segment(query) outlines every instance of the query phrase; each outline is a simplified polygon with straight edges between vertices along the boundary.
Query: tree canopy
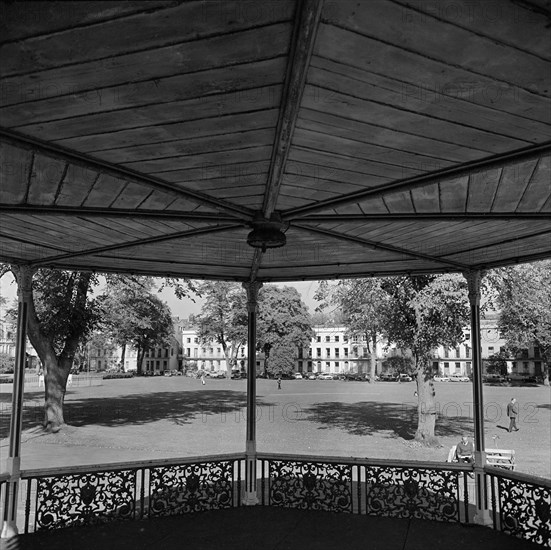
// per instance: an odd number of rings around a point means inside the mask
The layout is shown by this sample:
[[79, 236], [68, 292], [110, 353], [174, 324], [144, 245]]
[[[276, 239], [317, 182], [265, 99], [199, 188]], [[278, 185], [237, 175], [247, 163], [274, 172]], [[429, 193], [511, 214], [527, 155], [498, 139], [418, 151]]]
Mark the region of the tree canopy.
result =
[[204, 299], [200, 315], [194, 316], [191, 320], [198, 332], [198, 336], [202, 344], [212, 340], [219, 344], [222, 348], [229, 368], [236, 368], [239, 351], [245, 344], [247, 340], [247, 321], [246, 294], [243, 288], [239, 283], [227, 282], [204, 282], [197, 286], [197, 290]]
[[273, 373], [270, 364], [270, 354], [273, 347], [279, 345], [286, 348], [289, 353], [295, 354], [297, 348], [308, 347], [314, 335], [312, 328], [310, 314], [299, 293], [294, 287], [269, 285], [262, 287], [259, 293], [259, 308], [257, 324], [257, 348], [263, 352], [265, 357], [265, 372]]

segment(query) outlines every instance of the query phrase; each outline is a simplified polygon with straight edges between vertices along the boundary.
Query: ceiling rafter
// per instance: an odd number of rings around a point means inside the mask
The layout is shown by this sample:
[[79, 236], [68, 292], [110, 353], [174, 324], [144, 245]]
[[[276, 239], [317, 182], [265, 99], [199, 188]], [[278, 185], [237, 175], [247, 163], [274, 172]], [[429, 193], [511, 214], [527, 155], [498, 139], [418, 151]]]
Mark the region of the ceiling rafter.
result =
[[461, 269], [465, 270], [470, 268], [465, 264], [450, 260], [443, 259], [418, 252], [411, 251], [406, 249], [358, 237], [343, 234], [335, 231], [312, 227], [294, 222], [291, 225], [295, 228], [299, 228], [317, 234], [331, 237], [337, 239], [346, 241], [350, 243], [355, 243], [367, 247], [379, 250], [383, 250], [412, 257], [413, 258], [429, 261], [434, 263], [441, 264], [457, 269]]
[[184, 188], [176, 184], [164, 180], [104, 161], [82, 153], [56, 145], [4, 128], [0, 127], [0, 140], [13, 146], [33, 151], [37, 151], [46, 155], [71, 164], [80, 168], [91, 170], [110, 175], [114, 177], [142, 184], [157, 190], [173, 194], [177, 197], [190, 200], [196, 203], [234, 214], [244, 220], [251, 220], [255, 214], [252, 210], [190, 189]]
[[353, 193], [319, 201], [315, 203], [292, 209], [282, 212], [282, 219], [287, 220], [296, 219], [316, 212], [357, 203], [366, 199], [385, 195], [399, 191], [405, 191], [426, 185], [453, 179], [494, 168], [503, 168], [521, 162], [533, 159], [538, 159], [551, 152], [551, 142], [546, 142], [503, 154], [496, 155], [479, 160], [407, 178], [396, 180], [392, 182]]
[[295, 126], [306, 81], [306, 77], [312, 54], [324, 0], [301, 0], [298, 4], [287, 70], [285, 85], [267, 182], [262, 211], [265, 218], [269, 218], [275, 209]]
[[158, 243], [183, 238], [187, 238], [235, 229], [243, 227], [241, 224], [227, 224], [213, 227], [203, 228], [177, 232], [166, 235], [163, 235], [130, 241], [101, 247], [66, 253], [54, 256], [47, 257], [30, 263], [31, 266], [42, 266], [51, 264], [60, 260], [64, 260], [84, 256], [100, 254], [106, 252], [139, 246]]
[[37, 216], [43, 215], [50, 216], [72, 216], [94, 218], [119, 218], [146, 219], [150, 218], [171, 221], [219, 222], [245, 223], [241, 219], [234, 216], [217, 213], [194, 212], [167, 210], [158, 210], [140, 209], [108, 208], [61, 206], [55, 206], [0, 204], [0, 213], [23, 214]]
[[298, 218], [301, 222], [326, 223], [360, 222], [371, 221], [448, 221], [479, 220], [477, 221], [494, 220], [551, 220], [551, 214], [544, 212], [504, 212], [488, 213], [466, 212], [455, 212], [451, 213], [377, 213], [355, 214], [342, 214], [312, 215]]

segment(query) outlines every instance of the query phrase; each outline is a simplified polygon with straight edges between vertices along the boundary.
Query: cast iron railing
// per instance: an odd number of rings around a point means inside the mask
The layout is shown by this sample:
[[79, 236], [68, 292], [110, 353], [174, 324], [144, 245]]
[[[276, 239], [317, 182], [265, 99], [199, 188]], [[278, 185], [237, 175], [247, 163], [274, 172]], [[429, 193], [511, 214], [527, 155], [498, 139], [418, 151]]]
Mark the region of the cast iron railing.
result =
[[259, 454], [261, 478], [261, 502], [265, 505], [304, 509], [404, 518], [412, 518], [470, 523], [469, 503], [471, 465], [443, 464], [380, 460], [330, 458]]
[[493, 523], [494, 529], [500, 530], [510, 535], [525, 539], [540, 545], [551, 548], [551, 480], [530, 476], [520, 473], [489, 466], [484, 469], [488, 476], [493, 513]]
[[92, 466], [79, 466], [53, 470], [29, 470], [22, 472], [22, 488], [25, 495], [24, 533], [81, 525], [94, 525], [113, 521], [141, 519], [236, 507], [240, 505], [241, 482], [244, 463], [244, 455], [219, 455], [211, 457], [160, 460]]

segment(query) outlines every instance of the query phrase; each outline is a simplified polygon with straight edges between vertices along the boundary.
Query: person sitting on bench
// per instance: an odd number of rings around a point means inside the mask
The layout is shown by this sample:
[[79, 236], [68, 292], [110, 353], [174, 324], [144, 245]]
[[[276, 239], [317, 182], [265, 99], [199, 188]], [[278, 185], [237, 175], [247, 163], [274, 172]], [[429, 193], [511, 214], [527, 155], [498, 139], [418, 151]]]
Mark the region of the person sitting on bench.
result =
[[468, 435], [463, 435], [460, 442], [456, 445], [456, 457], [458, 462], [474, 463], [474, 445], [472, 441], [469, 441]]

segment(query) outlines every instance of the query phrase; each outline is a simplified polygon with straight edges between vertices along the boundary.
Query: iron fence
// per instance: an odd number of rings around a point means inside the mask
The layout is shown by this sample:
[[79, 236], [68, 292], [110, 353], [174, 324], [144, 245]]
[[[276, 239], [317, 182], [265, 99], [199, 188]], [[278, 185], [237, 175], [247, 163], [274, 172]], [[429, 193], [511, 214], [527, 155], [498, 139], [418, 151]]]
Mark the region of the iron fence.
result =
[[236, 507], [240, 505], [240, 498], [244, 455], [222, 455], [210, 457], [158, 460], [145, 462], [72, 467], [64, 469], [23, 471], [21, 476], [20, 499], [24, 499], [24, 510], [19, 514], [24, 533], [75, 526], [94, 525], [116, 521], [141, 519]]
[[411, 518], [469, 523], [472, 509], [472, 482], [468, 475], [472, 475], [472, 466], [455, 464], [442, 465], [431, 463], [361, 459], [339, 459], [259, 454], [261, 478], [261, 502], [265, 505], [402, 518]]
[[493, 514], [493, 527], [510, 535], [525, 539], [551, 549], [551, 480], [531, 476], [495, 467], [488, 466], [484, 469], [488, 476]]

